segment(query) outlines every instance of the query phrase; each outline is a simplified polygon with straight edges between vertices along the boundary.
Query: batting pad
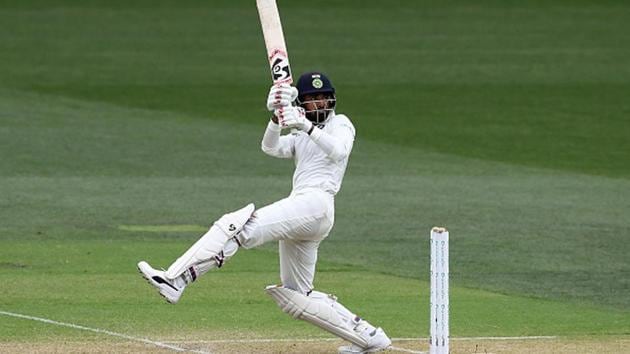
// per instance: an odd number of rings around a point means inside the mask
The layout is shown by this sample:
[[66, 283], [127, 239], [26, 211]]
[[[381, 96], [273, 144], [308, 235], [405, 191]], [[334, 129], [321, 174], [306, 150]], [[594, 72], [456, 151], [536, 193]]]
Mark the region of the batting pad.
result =
[[[287, 313], [294, 318], [303, 320], [319, 327], [362, 348], [368, 347], [368, 342], [362, 337], [358, 335], [348, 321], [344, 319], [340, 313], [335, 308], [336, 302], [332, 299], [329, 301], [312, 298], [287, 288], [276, 285], [270, 285], [264, 289], [276, 302], [283, 312]], [[349, 312], [347, 309], [343, 308], [344, 312]]]

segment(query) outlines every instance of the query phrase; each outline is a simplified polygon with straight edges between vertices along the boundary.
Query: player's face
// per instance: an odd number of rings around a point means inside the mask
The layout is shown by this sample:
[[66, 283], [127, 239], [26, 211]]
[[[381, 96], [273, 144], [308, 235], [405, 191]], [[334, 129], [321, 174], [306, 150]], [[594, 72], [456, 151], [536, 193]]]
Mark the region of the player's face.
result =
[[307, 111], [312, 111], [321, 110], [329, 108], [329, 103], [327, 95], [322, 93], [317, 94], [308, 94], [304, 96], [304, 106], [303, 108]]
[[316, 94], [307, 94], [303, 96], [300, 100], [300, 106], [305, 109], [306, 117], [311, 121], [315, 123], [321, 123], [325, 121], [335, 105], [334, 98], [331, 94], [323, 93], [318, 93]]

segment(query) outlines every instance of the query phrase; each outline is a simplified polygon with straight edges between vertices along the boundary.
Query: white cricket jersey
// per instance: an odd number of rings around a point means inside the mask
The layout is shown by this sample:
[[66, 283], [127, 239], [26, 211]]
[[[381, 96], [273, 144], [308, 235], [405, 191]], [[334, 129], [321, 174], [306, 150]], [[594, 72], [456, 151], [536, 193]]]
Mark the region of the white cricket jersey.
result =
[[296, 166], [293, 178], [293, 192], [297, 192], [311, 188], [319, 189], [335, 195], [340, 189], [354, 140], [355, 134], [355, 128], [347, 116], [331, 112], [323, 128], [315, 128], [310, 136], [305, 132], [300, 131], [286, 135], [280, 136], [281, 127], [270, 121], [262, 141], [262, 150], [272, 156], [282, 158], [293, 158]]

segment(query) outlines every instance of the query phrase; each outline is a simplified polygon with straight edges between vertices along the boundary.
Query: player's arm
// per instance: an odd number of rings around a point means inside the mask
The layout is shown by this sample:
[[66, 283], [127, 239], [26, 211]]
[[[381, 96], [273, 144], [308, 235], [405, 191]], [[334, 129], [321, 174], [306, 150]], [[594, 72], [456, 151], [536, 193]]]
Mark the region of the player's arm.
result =
[[276, 121], [272, 118], [269, 122], [265, 131], [261, 144], [262, 151], [271, 156], [281, 158], [291, 158], [294, 154], [294, 143], [295, 137], [292, 135], [288, 135], [280, 136], [281, 128]]
[[304, 108], [294, 106], [280, 108], [274, 111], [275, 116], [278, 117], [280, 127], [289, 128], [296, 128], [307, 133], [316, 144], [334, 161], [339, 161], [349, 156], [354, 142], [355, 130], [350, 121], [348, 119], [341, 124], [330, 134], [313, 125], [305, 116]]
[[[262, 151], [271, 156], [282, 158], [291, 158], [294, 154], [294, 147], [295, 137], [292, 135], [279, 136], [282, 128], [275, 113], [274, 113], [266, 128], [261, 144]], [[297, 90], [287, 84], [282, 84], [278, 85], [273, 85], [270, 90], [267, 101], [267, 110], [272, 111], [290, 106], [297, 96]]]
[[343, 124], [338, 127], [330, 134], [313, 125], [309, 134], [312, 140], [334, 161], [340, 161], [348, 157], [352, 149], [355, 136], [355, 129], [349, 122]]

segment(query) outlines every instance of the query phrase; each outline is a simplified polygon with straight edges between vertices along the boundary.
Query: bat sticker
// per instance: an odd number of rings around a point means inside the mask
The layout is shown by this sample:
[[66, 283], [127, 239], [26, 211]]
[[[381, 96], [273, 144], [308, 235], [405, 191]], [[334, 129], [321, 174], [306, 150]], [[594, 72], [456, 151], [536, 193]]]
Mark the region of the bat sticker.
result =
[[288, 58], [286, 53], [279, 50], [275, 50], [272, 54], [269, 59], [271, 67], [272, 77], [274, 83], [287, 82], [292, 81], [292, 77], [289, 64]]

